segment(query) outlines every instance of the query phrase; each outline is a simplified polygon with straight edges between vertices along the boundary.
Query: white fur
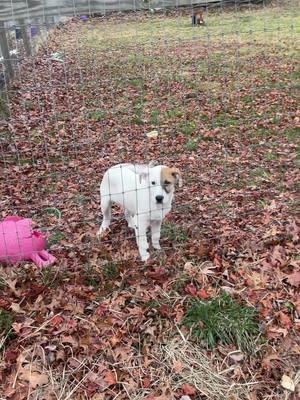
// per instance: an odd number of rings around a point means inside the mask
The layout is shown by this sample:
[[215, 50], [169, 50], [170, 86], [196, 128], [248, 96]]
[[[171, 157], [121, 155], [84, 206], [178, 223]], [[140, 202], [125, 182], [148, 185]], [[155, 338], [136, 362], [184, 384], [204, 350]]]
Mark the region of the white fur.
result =
[[[141, 259], [145, 262], [149, 257], [148, 246], [146, 232], [148, 227], [151, 227], [152, 244], [155, 249], [160, 249], [160, 233], [162, 220], [170, 212], [174, 191], [174, 185], [168, 194], [161, 184], [161, 170], [164, 166], [160, 165], [156, 166], [148, 165], [120, 164], [110, 168], [106, 171], [100, 186], [101, 204], [101, 208], [103, 215], [103, 220], [97, 235], [102, 235], [105, 230], [109, 227], [111, 220], [111, 203], [114, 202], [123, 207], [125, 211], [125, 216], [129, 227], [134, 229]], [[162, 204], [157, 202], [156, 196], [163, 196]]]

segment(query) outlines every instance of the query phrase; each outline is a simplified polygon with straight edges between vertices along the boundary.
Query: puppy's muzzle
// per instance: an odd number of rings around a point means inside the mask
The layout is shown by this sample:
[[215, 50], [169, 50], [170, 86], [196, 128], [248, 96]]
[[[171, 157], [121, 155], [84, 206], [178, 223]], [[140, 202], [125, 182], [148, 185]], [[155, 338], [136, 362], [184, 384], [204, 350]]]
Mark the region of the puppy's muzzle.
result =
[[157, 195], [155, 198], [157, 202], [157, 203], [162, 204], [164, 198], [165, 197], [161, 195]]

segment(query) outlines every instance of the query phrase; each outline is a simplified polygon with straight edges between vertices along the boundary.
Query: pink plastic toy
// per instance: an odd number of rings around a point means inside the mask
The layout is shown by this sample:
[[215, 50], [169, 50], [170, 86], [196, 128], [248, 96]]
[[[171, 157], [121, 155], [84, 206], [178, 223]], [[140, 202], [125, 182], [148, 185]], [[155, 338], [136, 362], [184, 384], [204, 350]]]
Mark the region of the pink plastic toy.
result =
[[38, 231], [34, 231], [32, 228], [32, 220], [27, 218], [23, 218], [16, 216], [8, 216], [0, 224], [0, 262], [8, 264], [13, 264], [21, 261], [30, 260], [34, 262], [40, 268], [53, 264], [57, 259], [54, 257], [45, 250], [47, 244], [45, 235]]

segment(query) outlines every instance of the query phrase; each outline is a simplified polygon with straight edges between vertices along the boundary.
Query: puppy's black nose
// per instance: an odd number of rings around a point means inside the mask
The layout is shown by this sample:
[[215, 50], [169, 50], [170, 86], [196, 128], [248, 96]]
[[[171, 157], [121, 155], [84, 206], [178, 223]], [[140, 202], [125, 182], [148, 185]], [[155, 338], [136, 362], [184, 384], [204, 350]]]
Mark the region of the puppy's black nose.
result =
[[164, 196], [160, 195], [157, 195], [156, 198], [157, 203], [162, 203], [163, 202]]

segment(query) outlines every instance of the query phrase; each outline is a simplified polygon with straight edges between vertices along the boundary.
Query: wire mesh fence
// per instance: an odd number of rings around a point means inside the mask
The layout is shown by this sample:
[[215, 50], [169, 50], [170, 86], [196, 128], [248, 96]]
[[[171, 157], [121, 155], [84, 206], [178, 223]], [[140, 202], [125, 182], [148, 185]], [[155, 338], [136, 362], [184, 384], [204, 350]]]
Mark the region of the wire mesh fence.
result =
[[[173, 248], [178, 230], [185, 230], [186, 241], [204, 239], [204, 234], [196, 226], [206, 224], [200, 216], [203, 207], [209, 213], [207, 222], [219, 213], [235, 225], [240, 217], [237, 205], [231, 198], [237, 196], [242, 187], [251, 194], [258, 181], [272, 191], [272, 180], [262, 162], [245, 183], [242, 178], [244, 167], [242, 160], [234, 161], [241, 151], [238, 134], [259, 152], [260, 141], [251, 137], [252, 131], [260, 131], [262, 147], [270, 129], [279, 130], [281, 122], [289, 118], [292, 130], [296, 108], [297, 79], [298, 19], [296, 2], [270, 4], [266, 2], [236, 2], [230, 4], [219, 2], [210, 7], [208, 2], [202, 4], [204, 26], [193, 26], [192, 18], [198, 6], [164, 8], [130, 12], [125, 14], [114, 13], [95, 16], [92, 3], [86, 15], [77, 15], [78, 7], [73, 6], [70, 19], [65, 17], [61, 6], [57, 15], [42, 4], [38, 16], [31, 17], [30, 2], [17, 20], [19, 11], [13, 1], [5, 15], [13, 20], [2, 22], [2, 89], [1, 110], [3, 117], [1, 139], [2, 188], [1, 205], [3, 216], [16, 213], [32, 218], [52, 235], [51, 241], [62, 249], [66, 244], [88, 232], [93, 243], [92, 233], [99, 221], [99, 184], [105, 171], [116, 163], [148, 163], [155, 159], [161, 164], [182, 169], [184, 188], [176, 194], [176, 206], [168, 217], [167, 228], [173, 232], [163, 240], [166, 248]], [[118, 210], [109, 240], [115, 249], [114, 257], [128, 258], [126, 238], [135, 238], [120, 221], [122, 216]], [[262, 215], [263, 207], [250, 207], [245, 212], [258, 217]], [[290, 109], [284, 110], [285, 95], [290, 97]], [[203, 193], [203, 187], [210, 191], [215, 195]], [[86, 247], [90, 249], [91, 243], [87, 240]], [[268, 101], [274, 95], [277, 101]], [[210, 231], [206, 225], [205, 234]]]
[[[298, 215], [299, 211], [299, 1], [293, 1], [150, 1], [29, 1], [9, 0], [0, 3], [1, 92], [0, 103], [0, 262], [15, 264], [22, 260], [30, 261], [17, 268], [0, 267], [0, 336], [0, 347], [9, 346], [4, 356], [0, 355], [0, 398], [21, 399], [174, 399], [186, 394], [181, 386], [183, 382], [193, 382], [200, 396], [219, 400], [228, 394], [234, 398], [280, 399], [284, 395], [278, 381], [279, 372], [271, 374], [269, 360], [239, 358], [238, 365], [228, 361], [233, 347], [207, 354], [218, 366], [216, 373], [209, 369], [207, 356], [193, 354], [179, 326], [191, 297], [203, 299], [213, 298], [223, 289], [259, 308], [271, 345], [289, 349], [282, 365], [296, 365], [286, 329], [276, 322], [298, 317], [294, 271], [298, 261], [295, 248], [299, 243]], [[164, 356], [163, 344], [176, 335], [184, 340], [184, 346], [172, 345]], [[9, 320], [8, 310], [15, 318], [4, 331], [1, 322]], [[175, 357], [185, 366], [183, 371], [173, 366]], [[49, 269], [36, 269], [31, 261], [40, 267], [57, 264]], [[273, 298], [269, 294], [277, 291], [280, 284], [283, 290]], [[197, 376], [194, 370], [205, 365]], [[218, 385], [212, 389], [212, 376]]]

